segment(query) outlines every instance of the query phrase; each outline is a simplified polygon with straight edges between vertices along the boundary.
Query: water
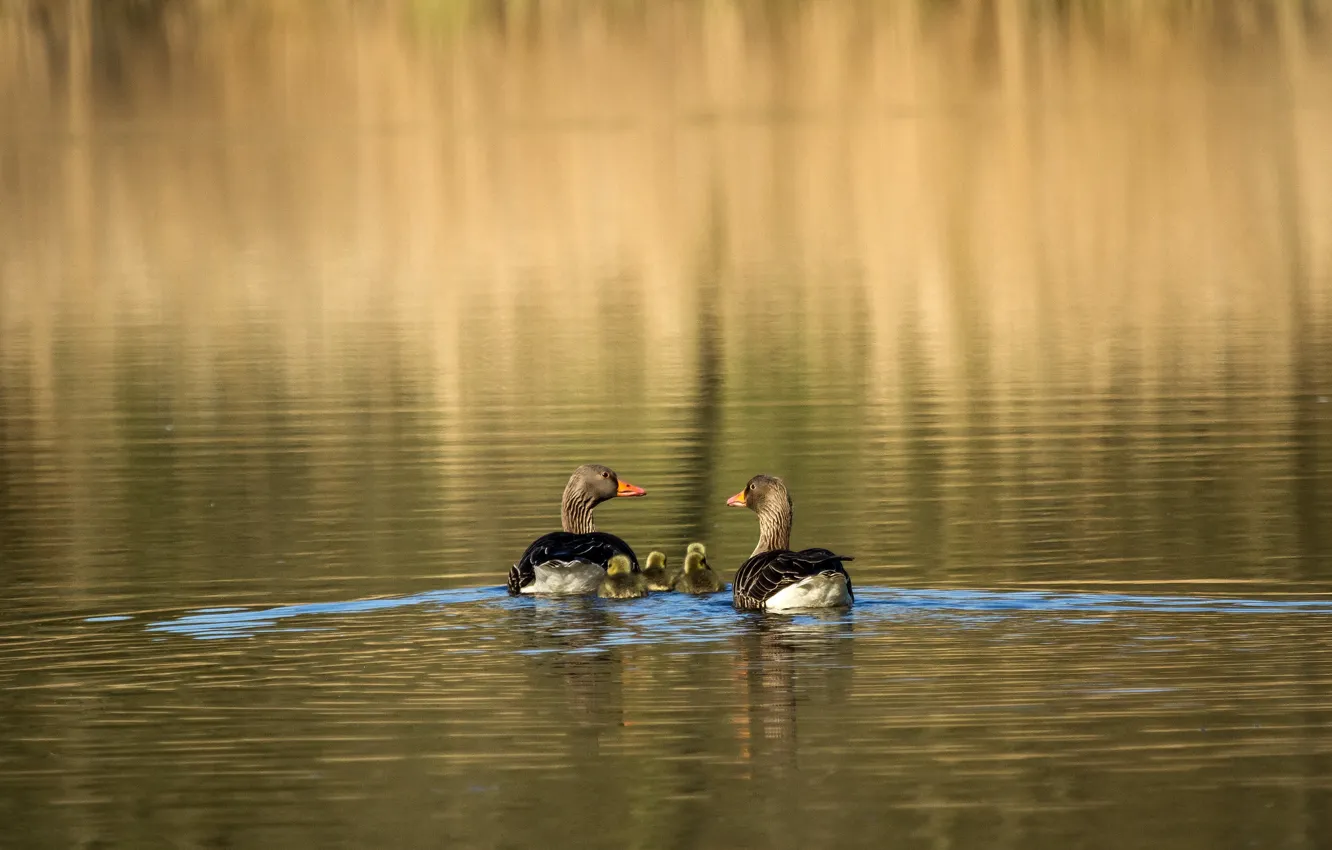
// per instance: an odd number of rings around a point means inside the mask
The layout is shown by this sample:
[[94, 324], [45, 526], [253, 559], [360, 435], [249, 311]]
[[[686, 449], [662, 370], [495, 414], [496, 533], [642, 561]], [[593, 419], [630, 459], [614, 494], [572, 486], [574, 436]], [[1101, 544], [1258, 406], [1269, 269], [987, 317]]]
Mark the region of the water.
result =
[[383, 599], [134, 615], [114, 623], [77, 618], [31, 624], [5, 647], [7, 716], [14, 718], [5, 786], [30, 843], [71, 844], [104, 835], [138, 847], [168, 839], [186, 846], [524, 844], [545, 833], [600, 845], [709, 846], [865, 843], [887, 834], [925, 845], [945, 836], [966, 844], [1042, 845], [1118, 842], [1130, 828], [1137, 846], [1320, 846], [1327, 833], [1329, 674], [1326, 631], [1332, 603], [1119, 594], [864, 590], [853, 613], [786, 617], [736, 614], [724, 600], [661, 595], [643, 602], [512, 599], [493, 586]]
[[[616, 6], [231, 4], [64, 4], [0, 6], [0, 608], [0, 847], [632, 846], [1325, 847], [1332, 844], [1332, 312], [1329, 7], [1215, 3], [1162, 14], [1006, 3]], [[556, 526], [563, 479], [582, 461], [606, 462], [650, 496], [601, 506], [597, 520], [644, 552], [704, 540], [727, 578], [754, 545], [756, 522], [723, 502], [758, 471], [784, 475], [797, 502], [795, 542], [853, 554], [857, 607], [821, 617], [738, 614], [724, 596], [633, 601], [509, 599], [502, 579], [529, 540]]]

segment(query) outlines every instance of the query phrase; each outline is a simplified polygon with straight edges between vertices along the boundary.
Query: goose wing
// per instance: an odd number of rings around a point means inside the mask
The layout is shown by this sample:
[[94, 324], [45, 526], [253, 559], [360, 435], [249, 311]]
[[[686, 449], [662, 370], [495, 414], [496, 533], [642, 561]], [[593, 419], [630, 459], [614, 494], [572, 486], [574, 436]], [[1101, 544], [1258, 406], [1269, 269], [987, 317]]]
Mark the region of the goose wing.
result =
[[579, 534], [560, 531], [546, 534], [533, 541], [518, 562], [510, 568], [507, 585], [510, 593], [516, 594], [535, 579], [535, 567], [540, 564], [556, 561], [561, 562], [587, 562], [605, 567], [614, 555], [623, 554], [629, 558], [632, 572], [639, 572], [640, 568], [635, 554], [625, 541], [613, 534], [602, 532]]
[[833, 570], [846, 576], [848, 592], [853, 593], [850, 577], [843, 566], [843, 562], [855, 560], [849, 556], [838, 555], [826, 549], [812, 548], [799, 551], [775, 550], [754, 555], [739, 568], [733, 580], [733, 595], [737, 607], [758, 608], [770, 597], [785, 588], [811, 576]]

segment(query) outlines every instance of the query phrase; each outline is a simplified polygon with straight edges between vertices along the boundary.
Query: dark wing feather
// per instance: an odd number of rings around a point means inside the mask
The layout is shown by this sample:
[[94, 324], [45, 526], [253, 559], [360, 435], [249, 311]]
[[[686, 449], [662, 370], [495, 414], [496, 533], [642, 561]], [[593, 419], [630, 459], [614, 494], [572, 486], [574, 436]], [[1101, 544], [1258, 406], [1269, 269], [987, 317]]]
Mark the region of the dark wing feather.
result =
[[761, 608], [767, 599], [781, 590], [808, 577], [829, 571], [837, 572], [847, 577], [848, 590], [854, 599], [850, 578], [842, 564], [853, 557], [838, 555], [826, 549], [812, 548], [797, 552], [789, 550], [775, 550], [754, 555], [739, 568], [733, 580], [733, 598], [735, 606], [741, 608]]
[[826, 549], [820, 548], [811, 548], [795, 553], [795, 555], [819, 566], [811, 574], [831, 570], [838, 572], [846, 577], [847, 592], [854, 602], [854, 589], [852, 580], [842, 563], [853, 561], [855, 557], [838, 555]]
[[629, 558], [632, 572], [639, 572], [640, 568], [635, 553], [621, 538], [606, 532], [579, 534], [560, 531], [549, 533], [538, 538], [529, 546], [520, 559], [510, 570], [507, 583], [510, 594], [517, 594], [535, 579], [535, 565], [553, 561], [583, 561], [605, 567], [614, 555], [623, 554]]

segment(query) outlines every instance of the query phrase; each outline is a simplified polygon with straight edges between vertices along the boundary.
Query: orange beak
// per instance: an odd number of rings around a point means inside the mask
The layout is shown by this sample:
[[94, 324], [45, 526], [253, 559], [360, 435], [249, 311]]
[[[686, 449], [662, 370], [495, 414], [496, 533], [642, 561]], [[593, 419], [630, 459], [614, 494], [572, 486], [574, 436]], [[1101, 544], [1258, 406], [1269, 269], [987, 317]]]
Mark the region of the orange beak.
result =
[[618, 497], [640, 497], [646, 495], [646, 490], [623, 480], [619, 480], [616, 495]]
[[726, 503], [728, 506], [747, 507], [745, 499], [745, 491], [742, 490], [741, 492], [729, 498]]

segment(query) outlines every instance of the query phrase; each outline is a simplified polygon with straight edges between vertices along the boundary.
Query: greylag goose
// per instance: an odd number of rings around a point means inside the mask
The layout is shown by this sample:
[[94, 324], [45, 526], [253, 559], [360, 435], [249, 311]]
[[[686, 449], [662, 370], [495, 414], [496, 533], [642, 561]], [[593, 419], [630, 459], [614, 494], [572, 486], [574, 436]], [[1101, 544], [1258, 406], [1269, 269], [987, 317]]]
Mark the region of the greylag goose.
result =
[[623, 599], [643, 598], [649, 595], [648, 582], [643, 573], [633, 570], [629, 557], [622, 554], [616, 554], [610, 559], [605, 575], [598, 588], [597, 595], [602, 598]]
[[613, 556], [622, 554], [629, 560], [631, 572], [638, 572], [639, 566], [633, 550], [620, 538], [612, 534], [597, 531], [593, 522], [593, 509], [601, 502], [618, 497], [637, 497], [646, 495], [646, 490], [619, 479], [613, 470], [601, 465], [587, 464], [577, 468], [568, 481], [562, 497], [562, 531], [549, 533], [536, 539], [509, 571], [507, 585], [510, 594], [531, 593], [564, 594], [590, 593], [597, 590], [606, 574], [606, 566]]
[[672, 588], [678, 592], [690, 594], [707, 594], [721, 591], [724, 585], [720, 578], [707, 564], [704, 546], [700, 543], [691, 543], [687, 551], [683, 572], [675, 577]]
[[778, 610], [848, 606], [854, 601], [852, 582], [842, 563], [854, 559], [820, 548], [791, 551], [789, 545], [794, 506], [782, 479], [759, 474], [750, 480], [745, 489], [727, 501], [728, 506], [747, 507], [757, 514], [760, 527], [759, 541], [752, 555], [738, 570], [733, 580], [733, 601], [736, 608]]
[[665, 591], [670, 590], [673, 575], [667, 570], [667, 560], [665, 554], [659, 551], [651, 551], [648, 556], [643, 572], [649, 590], [656, 591]]

